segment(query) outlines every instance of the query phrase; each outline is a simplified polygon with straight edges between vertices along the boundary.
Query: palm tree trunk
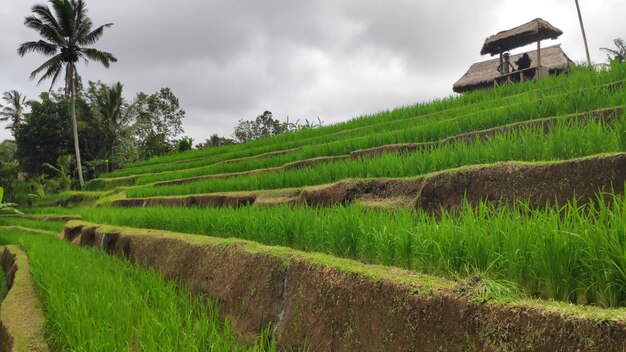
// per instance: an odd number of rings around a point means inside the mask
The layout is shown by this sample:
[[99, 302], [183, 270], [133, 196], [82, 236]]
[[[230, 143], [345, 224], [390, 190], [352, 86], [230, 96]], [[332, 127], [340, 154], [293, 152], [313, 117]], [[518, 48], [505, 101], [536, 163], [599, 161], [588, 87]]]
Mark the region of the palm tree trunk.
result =
[[70, 64], [69, 68], [70, 68], [69, 78], [70, 80], [70, 90], [72, 115], [73, 135], [75, 150], [76, 159], [79, 179], [81, 189], [85, 188], [84, 187], [84, 182], [82, 168], [78, 135], [77, 127], [76, 108], [76, 98], [75, 69], [73, 64]]

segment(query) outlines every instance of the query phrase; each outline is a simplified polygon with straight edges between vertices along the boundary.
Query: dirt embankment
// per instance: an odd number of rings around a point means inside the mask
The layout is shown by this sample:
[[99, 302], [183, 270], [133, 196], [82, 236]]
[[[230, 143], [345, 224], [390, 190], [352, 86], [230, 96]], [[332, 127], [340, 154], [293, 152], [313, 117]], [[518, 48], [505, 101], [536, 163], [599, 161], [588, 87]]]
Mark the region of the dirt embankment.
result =
[[242, 172], [232, 173], [218, 174], [202, 176], [166, 181], [157, 182], [153, 185], [157, 187], [177, 185], [191, 183], [204, 180], [215, 179], [224, 179], [236, 177], [240, 177], [251, 176], [263, 173], [274, 172], [278, 172], [282, 170], [282, 167], [276, 167], [270, 168], [260, 169]]
[[139, 176], [130, 176], [114, 178], [98, 178], [90, 180], [85, 184], [85, 189], [90, 191], [107, 190], [112, 190], [116, 188], [121, 187], [134, 186], [138, 177]]
[[442, 209], [449, 210], [460, 207], [465, 199], [471, 204], [475, 205], [482, 200], [508, 204], [521, 200], [528, 201], [531, 207], [538, 208], [548, 205], [564, 204], [575, 198], [584, 203], [595, 200], [599, 193], [612, 191], [616, 194], [624, 194], [624, 184], [626, 180], [626, 152], [551, 163], [532, 163], [506, 162], [485, 166], [472, 166], [435, 173], [421, 178], [405, 179], [362, 179], [340, 182], [326, 187], [304, 190], [300, 193], [299, 202], [317, 206], [329, 206], [335, 204], [347, 204], [356, 200], [375, 201], [402, 197], [416, 208], [435, 213]]
[[257, 198], [256, 195], [231, 195], [209, 194], [203, 195], [194, 195], [182, 197], [173, 197], [169, 198], [165, 197], [145, 198], [131, 198], [114, 200], [110, 205], [114, 207], [153, 207], [157, 206], [172, 207], [223, 207], [231, 207], [235, 208], [247, 205], [253, 204]]
[[285, 192], [285, 196], [278, 197], [260, 192], [194, 195], [185, 197], [128, 198], [114, 201], [111, 206], [126, 207], [165, 206], [180, 207], [190, 206], [207, 207], [224, 206], [237, 207], [247, 205], [269, 206], [277, 204], [328, 206], [358, 202], [368, 205], [389, 204], [393, 207], [413, 207], [437, 214], [441, 209], [450, 210], [460, 207], [465, 199], [474, 205], [483, 200], [499, 203], [511, 204], [519, 200], [528, 201], [531, 207], [539, 208], [548, 205], [563, 204], [575, 198], [584, 203], [596, 199], [598, 193], [612, 191], [616, 194], [623, 194], [626, 180], [626, 153], [618, 153], [547, 163], [502, 162], [490, 165], [469, 166], [435, 173], [417, 178], [407, 178], [351, 179], [327, 185], [304, 188], [298, 191]]
[[41, 352], [48, 351], [44, 336], [44, 320], [42, 307], [35, 291], [34, 285], [30, 276], [30, 269], [26, 255], [22, 250], [15, 246], [6, 246], [2, 252], [1, 263], [5, 276], [5, 283], [7, 290], [7, 294], [0, 306], [0, 351], [14, 351], [18, 352], [27, 351]]
[[463, 294], [454, 282], [393, 268], [374, 266], [318, 254], [309, 254], [289, 249], [268, 247], [245, 241], [226, 240], [156, 231], [104, 226], [75, 221], [68, 223], [64, 232], [65, 239], [77, 245], [99, 247], [108, 253], [134, 261], [144, 267], [155, 269], [169, 279], [175, 279], [190, 285], [195, 294], [220, 300], [223, 313], [233, 318], [235, 331], [245, 338], [256, 335], [270, 323], [273, 328], [274, 337], [280, 349], [290, 350], [302, 347], [306, 343], [311, 351], [504, 351], [510, 350], [539, 351], [623, 351], [626, 339], [626, 318], [623, 314], [600, 322], [589, 316], [612, 315], [602, 309], [591, 307], [583, 313], [569, 307], [522, 302], [503, 304], [479, 302], [475, 296]]

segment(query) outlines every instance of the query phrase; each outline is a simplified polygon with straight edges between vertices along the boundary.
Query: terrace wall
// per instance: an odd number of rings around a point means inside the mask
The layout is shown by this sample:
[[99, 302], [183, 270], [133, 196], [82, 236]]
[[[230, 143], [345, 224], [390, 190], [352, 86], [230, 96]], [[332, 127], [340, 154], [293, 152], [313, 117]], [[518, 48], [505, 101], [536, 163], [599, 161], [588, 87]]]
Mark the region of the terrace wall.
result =
[[240, 240], [227, 240], [158, 231], [96, 225], [72, 220], [66, 227], [62, 236], [76, 245], [98, 247], [111, 254], [133, 261], [146, 268], [153, 268], [169, 279], [175, 279], [189, 285], [196, 294], [219, 299], [223, 313], [233, 317], [235, 330], [244, 337], [257, 334], [270, 323], [278, 347], [287, 350], [308, 346], [311, 351], [500, 351], [508, 350], [561, 351], [622, 351], [626, 346], [626, 312], [593, 308], [578, 310], [564, 305], [533, 302], [487, 303], [476, 298], [467, 282], [459, 283], [397, 269], [370, 265], [319, 254], [309, 254], [285, 248], [268, 247]]

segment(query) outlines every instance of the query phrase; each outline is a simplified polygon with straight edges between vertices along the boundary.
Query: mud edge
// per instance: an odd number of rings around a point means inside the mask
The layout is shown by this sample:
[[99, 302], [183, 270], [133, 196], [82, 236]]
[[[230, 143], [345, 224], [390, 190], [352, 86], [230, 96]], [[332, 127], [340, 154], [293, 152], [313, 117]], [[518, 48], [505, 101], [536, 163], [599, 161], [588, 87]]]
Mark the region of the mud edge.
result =
[[0, 351], [49, 351], [44, 336], [44, 320], [42, 306], [35, 291], [34, 285], [30, 276], [30, 269], [27, 256], [22, 250], [15, 246], [5, 246], [2, 252], [1, 263], [5, 276], [5, 284], [7, 288], [7, 294], [0, 307]]

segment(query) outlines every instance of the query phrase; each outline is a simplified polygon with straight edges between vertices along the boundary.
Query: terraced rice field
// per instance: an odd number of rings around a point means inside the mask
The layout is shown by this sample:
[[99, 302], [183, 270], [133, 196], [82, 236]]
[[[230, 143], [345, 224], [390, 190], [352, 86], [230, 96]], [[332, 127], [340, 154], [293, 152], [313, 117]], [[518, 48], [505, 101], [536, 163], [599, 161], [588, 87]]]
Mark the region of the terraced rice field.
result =
[[[89, 182], [89, 191], [54, 196], [43, 200], [23, 217], [0, 217], [0, 245], [18, 244], [26, 251], [43, 309], [46, 341], [53, 349], [77, 348], [111, 350], [384, 350], [393, 351], [546, 350], [622, 351], [626, 346], [626, 205], [623, 191], [626, 180], [626, 65], [614, 65], [607, 71], [576, 70], [566, 75], [404, 107], [321, 128], [305, 130], [243, 144], [174, 154], [133, 164]], [[61, 234], [62, 241], [35, 229]]]

